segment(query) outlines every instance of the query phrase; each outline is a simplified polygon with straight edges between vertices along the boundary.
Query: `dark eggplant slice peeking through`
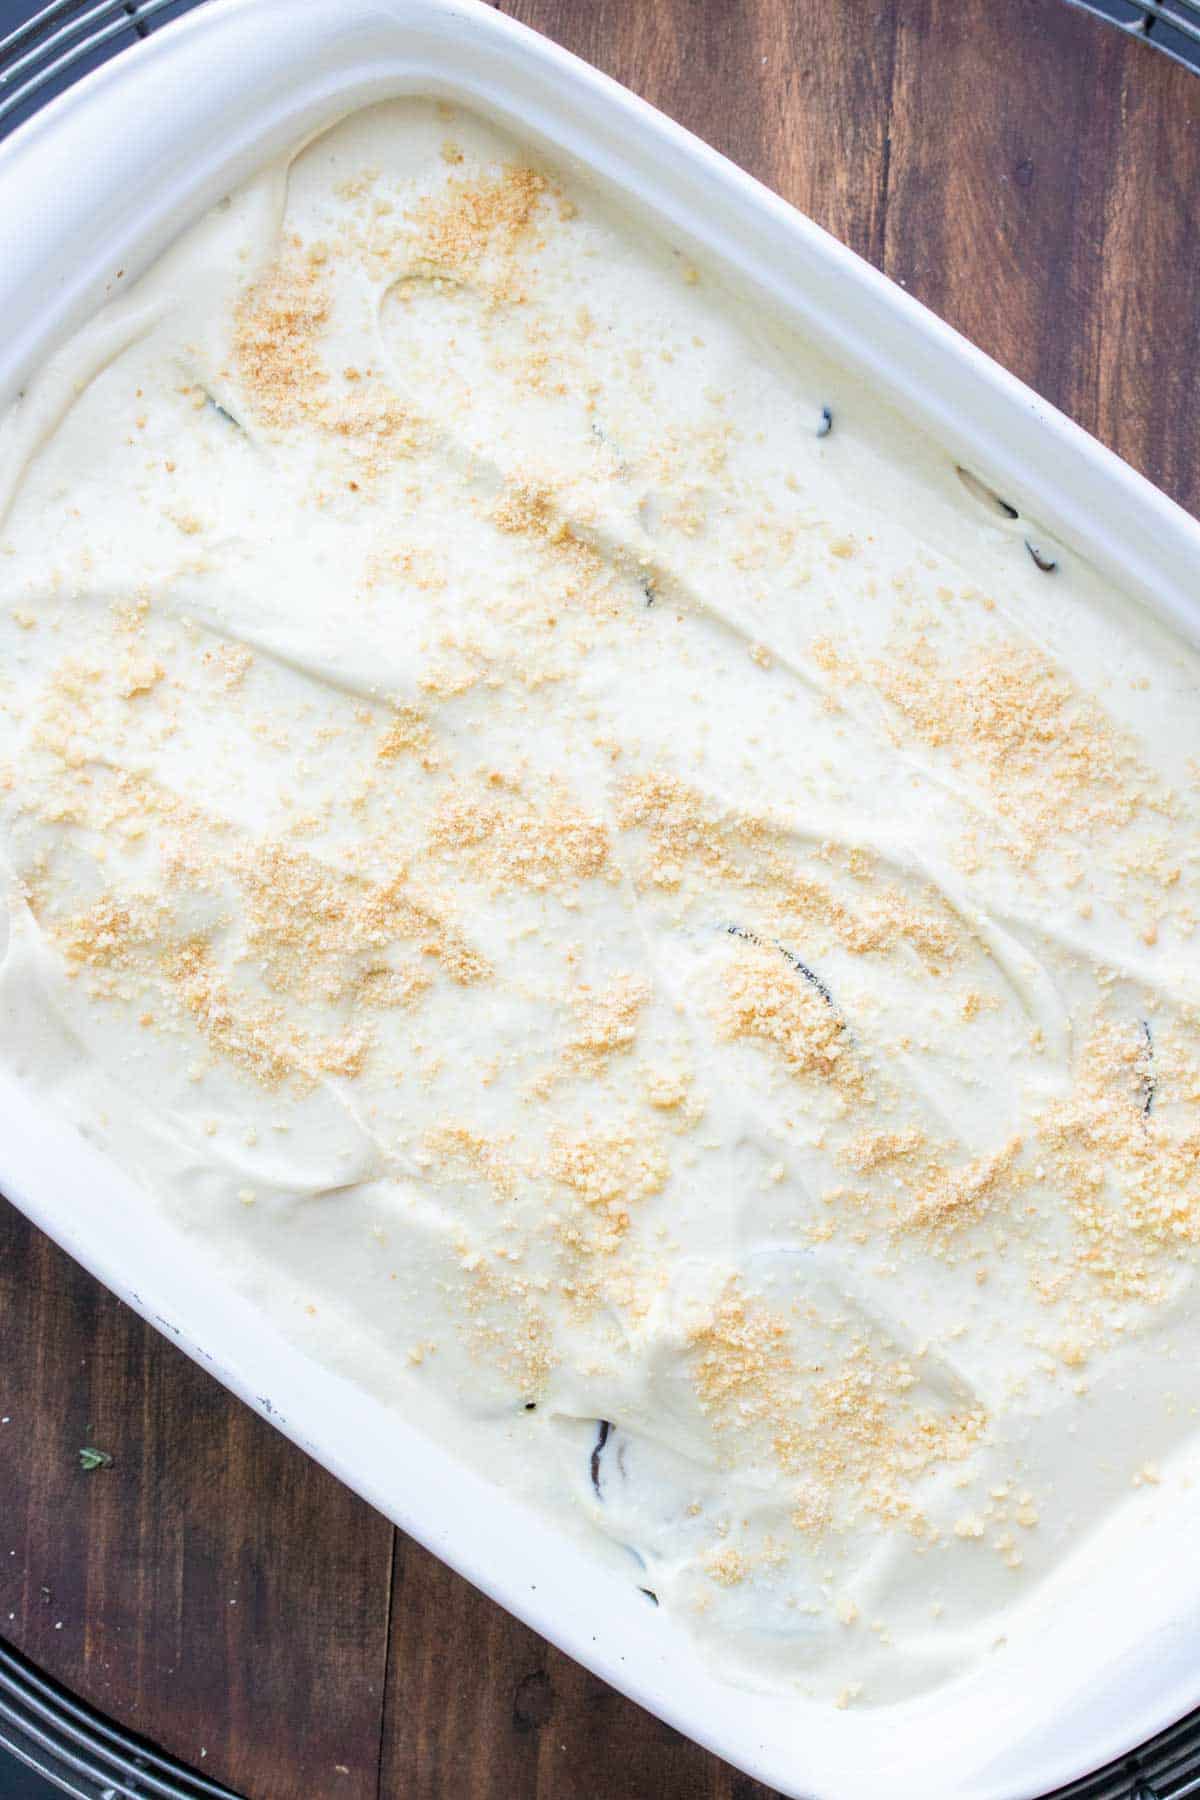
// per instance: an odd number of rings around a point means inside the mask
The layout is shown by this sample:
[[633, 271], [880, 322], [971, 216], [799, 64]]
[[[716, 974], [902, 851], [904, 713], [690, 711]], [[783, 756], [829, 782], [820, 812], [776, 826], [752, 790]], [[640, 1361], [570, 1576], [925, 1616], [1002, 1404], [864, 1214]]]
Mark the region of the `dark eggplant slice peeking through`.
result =
[[1142, 1079], [1143, 1104], [1142, 1109], [1143, 1116], [1147, 1117], [1151, 1114], [1157, 1090], [1157, 1078], [1155, 1064], [1155, 1049], [1153, 1036], [1148, 1020], [1142, 1019], [1142, 1029], [1146, 1043], [1146, 1056]]
[[[772, 940], [772, 947], [778, 951], [796, 972], [815, 988], [825, 1002], [833, 1008], [834, 1003], [831, 991], [823, 979], [800, 958], [777, 941]], [[740, 925], [731, 923], [725, 927], [728, 934], [761, 947], [765, 942], [757, 934]]]
[[601, 1419], [597, 1423], [598, 1427], [596, 1440], [590, 1455], [590, 1474], [592, 1484], [597, 1496], [601, 1496], [601, 1459], [613, 1428], [610, 1421]]
[[1027, 538], [1024, 543], [1030, 555], [1037, 568], [1044, 573], [1052, 573], [1057, 569], [1058, 564], [1056, 559], [1046, 557], [1044, 553]]
[[242, 431], [243, 427], [238, 419], [211, 394], [206, 392], [205, 397], [205, 404], [219, 417], [236, 430]]

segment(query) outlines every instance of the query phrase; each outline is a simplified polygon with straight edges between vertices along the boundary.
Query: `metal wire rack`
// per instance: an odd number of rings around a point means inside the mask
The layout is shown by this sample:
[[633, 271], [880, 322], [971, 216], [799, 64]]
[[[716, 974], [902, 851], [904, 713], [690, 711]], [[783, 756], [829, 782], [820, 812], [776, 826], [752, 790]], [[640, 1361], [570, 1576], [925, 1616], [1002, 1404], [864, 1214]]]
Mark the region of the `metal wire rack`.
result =
[[[75, 1800], [234, 1800], [234, 1795], [102, 1717], [0, 1640], [0, 1746]], [[7, 134], [76, 79], [202, 0], [53, 0], [32, 11], [27, 0], [0, 0], [0, 136]], [[1119, 1762], [1045, 1798], [1054, 1800], [1200, 1800], [1200, 1710]], [[1070, 4], [1100, 16], [1179, 61], [1200, 71], [1200, 0], [1066, 0]]]
[[148, 35], [154, 26], [196, 4], [199, 0], [52, 0], [35, 11], [19, 3], [0, 4], [0, 26], [13, 25], [0, 40], [0, 136], [13, 129], [47, 100], [112, 55]]
[[[239, 1800], [231, 1791], [209, 1780], [117, 1726], [44, 1675], [18, 1653], [0, 1642], [0, 1756], [5, 1750], [76, 1800]], [[1044, 1800], [1191, 1800], [1200, 1795], [1200, 1712], [1169, 1729], [1142, 1750], [1096, 1774], [1047, 1796]], [[0, 1792], [7, 1791], [0, 1766]]]
[[[207, 1780], [101, 1716], [34, 1668], [27, 1660], [0, 1642], [0, 1746], [48, 1780], [56, 1789], [82, 1800], [237, 1800], [227, 1789]], [[0, 1792], [8, 1791], [0, 1768]]]
[[1200, 0], [1069, 0], [1072, 4], [1105, 18], [1122, 27], [1131, 34], [1139, 36], [1169, 56], [1194, 68], [1200, 69]]

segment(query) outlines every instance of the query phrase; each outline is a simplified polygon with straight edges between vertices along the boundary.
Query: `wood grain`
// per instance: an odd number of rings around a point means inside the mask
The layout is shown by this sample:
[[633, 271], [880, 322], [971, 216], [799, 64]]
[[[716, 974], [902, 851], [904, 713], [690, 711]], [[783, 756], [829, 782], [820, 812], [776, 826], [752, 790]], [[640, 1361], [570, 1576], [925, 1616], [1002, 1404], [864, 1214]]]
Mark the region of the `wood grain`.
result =
[[[255, 1800], [337, 1796], [404, 1800], [768, 1800], [766, 1792], [612, 1693], [385, 1525], [103, 1292], [9, 1209], [0, 1211], [0, 1454], [0, 1628], [45, 1666], [159, 1741], [193, 1758]], [[1200, 514], [1200, 79], [1058, 0], [506, 0], [504, 9], [614, 74], [786, 195]], [[82, 1475], [75, 1452], [89, 1438], [114, 1451], [114, 1469]]]
[[410, 1800], [525, 1800], [615, 1800], [628, 1795], [670, 1800], [767, 1800], [768, 1790], [729, 1769], [668, 1726], [632, 1704], [479, 1595], [417, 1545], [401, 1539], [396, 1557], [391, 1658], [380, 1793]]
[[[0, 1533], [0, 1632], [84, 1697], [258, 1800], [311, 1800], [314, 1794], [373, 1800], [377, 1791], [392, 1528], [116, 1300], [7, 1205], [0, 1220]], [[84, 1472], [77, 1453], [88, 1444], [112, 1454], [113, 1467]]]

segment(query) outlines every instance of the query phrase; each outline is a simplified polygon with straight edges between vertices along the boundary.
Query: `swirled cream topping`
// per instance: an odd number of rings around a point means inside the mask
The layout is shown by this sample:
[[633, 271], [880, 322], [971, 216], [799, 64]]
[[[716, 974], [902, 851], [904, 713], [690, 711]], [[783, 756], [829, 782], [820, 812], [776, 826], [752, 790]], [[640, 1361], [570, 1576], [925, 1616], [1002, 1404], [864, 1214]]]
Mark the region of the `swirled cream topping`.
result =
[[1195, 934], [1200, 679], [1194, 652], [979, 483], [866, 387], [613, 204], [471, 117], [414, 100], [356, 115], [215, 209], [56, 358], [7, 416], [0, 554], [0, 786], [10, 931], [0, 977], [0, 1058], [107, 1148], [154, 1207], [315, 1356], [348, 1371], [545, 1512], [698, 1632], [736, 1677], [870, 1703], [928, 1687], [971, 1665], [1083, 1539], [1170, 1471], [1200, 1399], [1195, 1273], [1200, 1229], [1200, 971]]

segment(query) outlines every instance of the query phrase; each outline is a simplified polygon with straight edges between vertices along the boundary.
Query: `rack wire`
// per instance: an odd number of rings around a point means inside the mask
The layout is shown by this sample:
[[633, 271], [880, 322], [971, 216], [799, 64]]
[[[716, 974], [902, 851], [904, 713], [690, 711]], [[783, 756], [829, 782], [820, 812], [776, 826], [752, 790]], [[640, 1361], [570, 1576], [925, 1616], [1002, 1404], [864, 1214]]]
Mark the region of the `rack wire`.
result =
[[[237, 1800], [229, 1790], [210, 1781], [108, 1720], [46, 1676], [12, 1648], [0, 1642], [0, 1746], [75, 1800]], [[0, 1791], [6, 1791], [1, 1768]]]
[[[0, 1747], [45, 1776], [57, 1789], [81, 1800], [237, 1800], [235, 1796], [92, 1710], [0, 1639]], [[5, 135], [83, 74], [204, 0], [52, 0], [31, 12], [20, 0], [0, 1], [0, 28], [15, 14], [21, 21], [0, 37], [0, 136]], [[1044, 1800], [1200, 1800], [1200, 1714], [1198, 1710], [1129, 1756], [1048, 1796]], [[1102, 17], [1176, 60], [1200, 71], [1200, 0], [1066, 0], [1070, 4]]]
[[[197, 4], [201, 0], [50, 0], [0, 38], [0, 136], [13, 129], [48, 99], [112, 55], [148, 35], [155, 25]], [[26, 9], [6, 7], [2, 16]]]
[[1133, 35], [1139, 36], [1165, 54], [1195, 69], [1200, 69], [1200, 0], [1069, 0], [1073, 5], [1107, 19]]

